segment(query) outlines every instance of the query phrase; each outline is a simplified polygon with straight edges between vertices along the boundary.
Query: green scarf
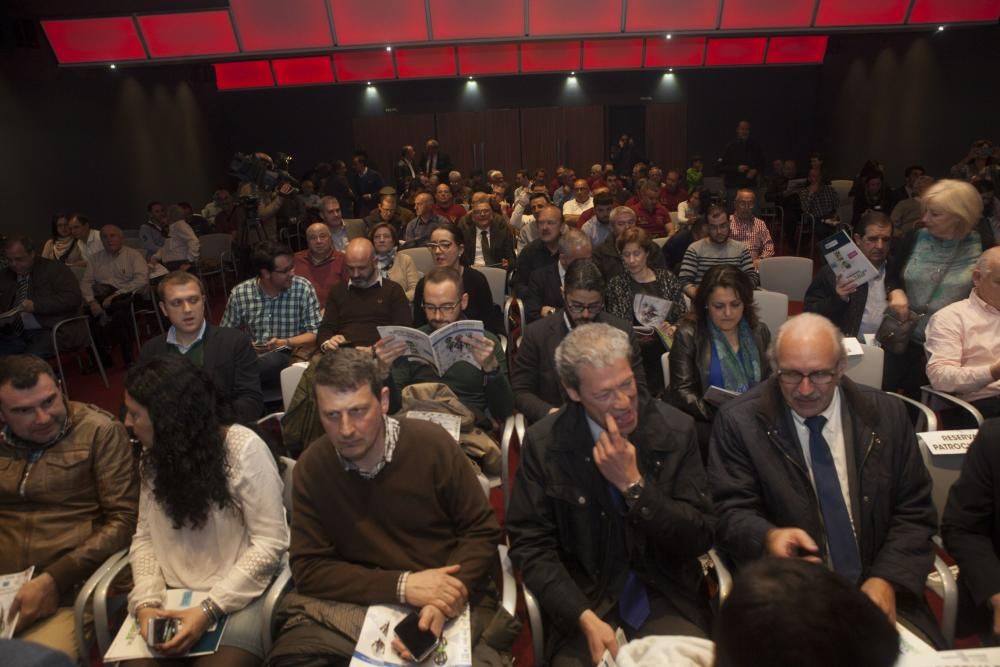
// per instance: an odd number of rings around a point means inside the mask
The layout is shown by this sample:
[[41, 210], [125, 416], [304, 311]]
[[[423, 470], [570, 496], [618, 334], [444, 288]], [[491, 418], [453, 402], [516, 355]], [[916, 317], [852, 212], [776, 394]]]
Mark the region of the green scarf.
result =
[[719, 360], [723, 375], [724, 389], [743, 393], [758, 383], [761, 378], [761, 370], [756, 343], [746, 319], [740, 321], [738, 332], [739, 352], [734, 353], [725, 336], [710, 320], [708, 323], [713, 347]]

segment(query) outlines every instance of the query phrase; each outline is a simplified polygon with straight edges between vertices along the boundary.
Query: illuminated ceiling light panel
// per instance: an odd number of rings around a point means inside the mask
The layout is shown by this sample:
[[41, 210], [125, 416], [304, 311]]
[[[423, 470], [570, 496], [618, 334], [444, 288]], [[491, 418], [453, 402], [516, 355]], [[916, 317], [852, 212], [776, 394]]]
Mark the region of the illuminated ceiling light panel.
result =
[[230, 0], [230, 7], [243, 50], [247, 52], [268, 51], [290, 51], [333, 47], [325, 0], [282, 0], [278, 2], [271, 0]]
[[151, 58], [172, 58], [227, 54], [237, 54], [239, 50], [228, 10], [167, 14], [144, 15], [136, 17]]
[[113, 17], [89, 19], [41, 21], [42, 27], [57, 59], [60, 64], [96, 63], [114, 61], [126, 61], [143, 60], [147, 57], [134, 23], [131, 17]]
[[259, 61], [244, 61], [214, 64], [217, 86], [219, 90], [231, 90], [251, 88], [274, 87], [274, 81], [269, 64], [267, 60]]
[[[376, 44], [383, 45], [411, 42], [422, 42], [428, 40], [426, 15], [424, 3], [417, 0], [327, 0], [332, 14], [337, 44], [343, 46]], [[489, 19], [484, 15], [483, 20]]]
[[279, 59], [271, 60], [273, 70], [277, 86], [312, 85], [335, 82], [331, 58], [326, 56]]

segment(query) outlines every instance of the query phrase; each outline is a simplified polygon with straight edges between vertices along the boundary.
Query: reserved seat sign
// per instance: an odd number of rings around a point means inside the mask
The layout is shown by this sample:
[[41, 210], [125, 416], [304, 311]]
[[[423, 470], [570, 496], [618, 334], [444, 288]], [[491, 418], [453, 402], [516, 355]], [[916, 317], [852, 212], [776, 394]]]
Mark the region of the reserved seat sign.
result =
[[949, 430], [917, 433], [917, 437], [921, 440], [931, 453], [935, 455], [964, 455], [978, 433], [978, 429], [964, 429], [960, 430]]

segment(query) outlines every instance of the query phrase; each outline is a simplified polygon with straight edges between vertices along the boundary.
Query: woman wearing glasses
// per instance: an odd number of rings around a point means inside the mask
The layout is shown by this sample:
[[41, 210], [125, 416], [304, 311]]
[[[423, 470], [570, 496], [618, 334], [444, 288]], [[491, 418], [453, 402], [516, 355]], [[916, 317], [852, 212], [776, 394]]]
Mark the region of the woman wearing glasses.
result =
[[676, 328], [669, 359], [669, 383], [667, 389], [667, 401], [694, 417], [703, 454], [707, 451], [708, 438], [717, 407], [703, 398], [710, 386], [742, 394], [771, 374], [766, 355], [771, 335], [766, 325], [759, 321], [753, 299], [753, 284], [750, 278], [736, 266], [720, 265], [710, 269], [703, 278], [692, 304], [692, 311]]
[[975, 229], [982, 217], [983, 201], [975, 187], [963, 181], [941, 180], [927, 189], [921, 200], [923, 215], [918, 225], [923, 225], [904, 240], [899, 259], [903, 289], [893, 292], [887, 306], [897, 313], [920, 318], [912, 332], [907, 350], [886, 369], [885, 388], [899, 387], [907, 396], [919, 398], [920, 387], [928, 383], [924, 348], [926, 323], [931, 315], [948, 305], [968, 297], [972, 288], [972, 270], [983, 250], [979, 233]]
[[[616, 244], [626, 272], [613, 277], [608, 281], [606, 299], [607, 310], [613, 315], [633, 324], [639, 341], [649, 390], [655, 397], [664, 389], [664, 379], [660, 360], [663, 353], [667, 351], [659, 335], [653, 331], [654, 326], [668, 341], [674, 334], [676, 324], [687, 312], [681, 285], [672, 272], [662, 268], [654, 269], [649, 267], [648, 260], [653, 243], [645, 231], [635, 226], [625, 230], [617, 240]], [[636, 297], [652, 297], [646, 299]]]
[[[184, 356], [166, 354], [130, 371], [125, 385], [126, 424], [142, 446], [139, 518], [129, 555], [134, 583], [128, 605], [145, 640], [150, 619], [169, 618], [180, 622], [175, 635], [156, 647], [165, 657], [174, 658], [189, 653], [203, 635], [226, 616], [226, 623], [216, 653], [195, 659], [194, 665], [253, 666], [262, 663], [261, 629], [265, 620], [260, 598], [277, 572], [290, 540], [282, 498], [283, 485], [270, 450], [254, 432], [224, 418], [217, 409], [216, 390], [207, 375]], [[204, 595], [203, 601], [184, 608], [171, 608], [166, 599], [167, 589], [187, 589]], [[156, 665], [154, 660], [124, 663], [128, 665]]]
[[[462, 279], [464, 292], [468, 297], [468, 304], [465, 310], [463, 319], [482, 321], [486, 329], [497, 335], [504, 334], [502, 318], [499, 307], [493, 303], [492, 293], [486, 277], [478, 271], [463, 264], [464, 236], [455, 223], [440, 223], [431, 233], [427, 246], [431, 253], [437, 267], [451, 268], [458, 272]], [[423, 291], [424, 281], [422, 277], [415, 287], [413, 303], [414, 309], [413, 327], [418, 328], [428, 323], [423, 306]]]

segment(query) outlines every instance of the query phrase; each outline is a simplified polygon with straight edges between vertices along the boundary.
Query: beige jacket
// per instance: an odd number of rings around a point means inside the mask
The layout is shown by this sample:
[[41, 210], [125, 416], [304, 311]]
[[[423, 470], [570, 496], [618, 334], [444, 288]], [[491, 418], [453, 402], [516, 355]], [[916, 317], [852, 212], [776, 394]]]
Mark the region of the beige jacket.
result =
[[64, 438], [43, 452], [35, 463], [29, 461], [28, 452], [0, 439], [0, 573], [14, 573], [34, 564], [36, 576], [46, 571], [54, 578], [63, 604], [70, 601], [77, 587], [112, 553], [128, 546], [136, 527], [138, 492], [137, 466], [125, 427], [108, 413], [92, 405], [69, 402], [70, 429]]

